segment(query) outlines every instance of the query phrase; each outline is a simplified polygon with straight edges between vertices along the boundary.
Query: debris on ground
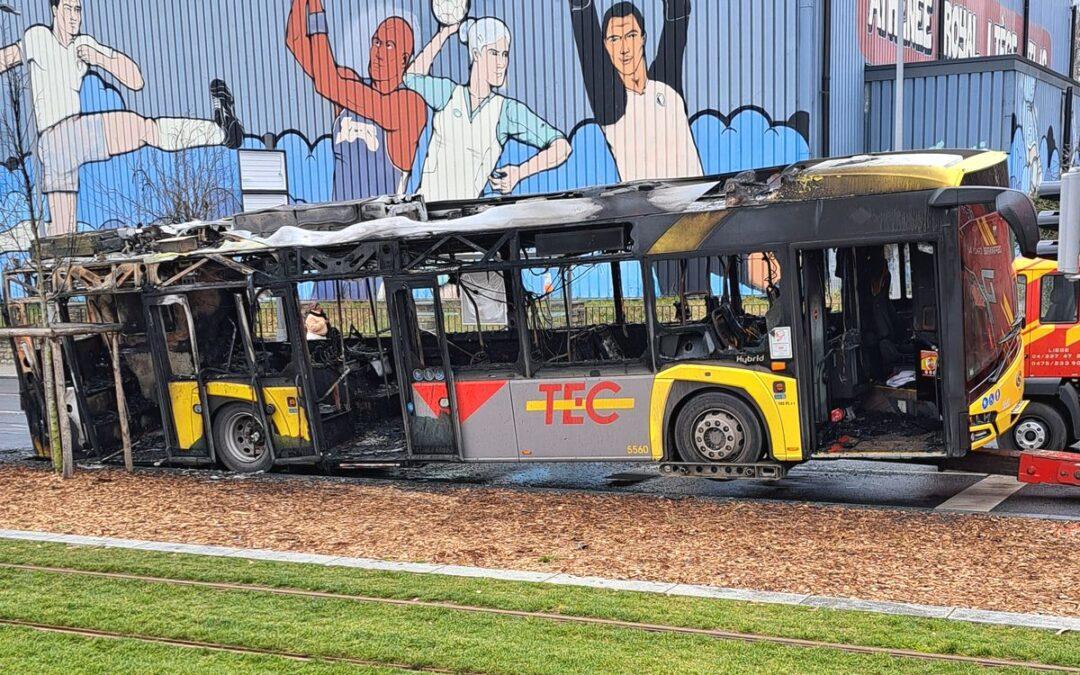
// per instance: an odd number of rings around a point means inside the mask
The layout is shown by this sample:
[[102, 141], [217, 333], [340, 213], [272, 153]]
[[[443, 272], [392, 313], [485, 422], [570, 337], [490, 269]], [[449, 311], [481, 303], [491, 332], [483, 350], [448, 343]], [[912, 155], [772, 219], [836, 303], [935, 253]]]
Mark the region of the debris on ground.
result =
[[355, 480], [273, 475], [252, 476], [244, 480], [214, 480], [210, 474], [141, 470], [132, 475], [114, 469], [80, 474], [65, 482], [43, 468], [4, 466], [0, 468], [0, 528], [117, 537], [554, 572], [989, 609], [1080, 616], [1080, 523], [1011, 518], [788, 504], [450, 486], [386, 486]]

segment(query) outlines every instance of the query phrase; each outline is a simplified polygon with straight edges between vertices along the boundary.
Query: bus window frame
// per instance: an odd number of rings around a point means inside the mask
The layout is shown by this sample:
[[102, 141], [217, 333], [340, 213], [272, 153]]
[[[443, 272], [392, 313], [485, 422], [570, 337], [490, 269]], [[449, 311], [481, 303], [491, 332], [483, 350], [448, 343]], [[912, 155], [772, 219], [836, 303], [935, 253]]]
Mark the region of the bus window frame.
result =
[[[515, 310], [520, 318], [519, 325], [520, 348], [522, 355], [526, 356], [525, 367], [521, 374], [526, 379], [535, 379], [579, 375], [582, 371], [593, 372], [604, 369], [621, 369], [630, 372], [655, 373], [657, 366], [654, 345], [654, 318], [651, 311], [650, 290], [647, 280], [648, 257], [622, 256], [599, 256], [564, 262], [556, 260], [531, 262], [527, 259], [521, 259], [513, 267], [515, 292], [520, 293], [521, 302], [516, 303]], [[637, 262], [643, 289], [644, 321], [646, 348], [640, 356], [614, 360], [598, 360], [567, 362], [547, 362], [535, 359], [532, 352], [532, 330], [525, 300], [526, 293], [522, 274], [530, 270], [550, 269], [559, 271], [560, 280], [572, 267], [609, 265], [621, 271], [612, 274], [612, 282], [623, 281], [620, 265], [625, 262]], [[619, 307], [624, 299], [622, 287], [613, 286], [613, 301], [616, 307], [615, 322], [603, 325], [616, 327], [623, 313]], [[574, 330], [580, 327], [570, 326], [570, 316], [566, 316], [567, 327]], [[567, 294], [563, 301], [572, 304], [573, 298]]]
[[[457, 288], [460, 311], [464, 312], [464, 304], [471, 294], [461, 283], [461, 277], [468, 274], [496, 274], [502, 276], [505, 292], [507, 325], [501, 330], [484, 330], [482, 324], [471, 326], [462, 322], [462, 327], [470, 329], [452, 333], [446, 326], [447, 320], [445, 301], [441, 298], [438, 304], [444, 335], [449, 347], [458, 348], [451, 339], [450, 335], [467, 335], [478, 336], [478, 340], [483, 346], [484, 334], [496, 335], [502, 333], [514, 336], [517, 341], [517, 352], [516, 359], [512, 361], [474, 363], [450, 366], [466, 380], [472, 375], [489, 377], [497, 374], [518, 375], [523, 373], [523, 357], [524, 347], [517, 327], [519, 298], [521, 298], [511, 276], [519, 274], [517, 269], [492, 266], [478, 269], [467, 267], [442, 273], [450, 277], [448, 282]], [[439, 285], [436, 290], [437, 294], [441, 292], [445, 285]]]
[[[741, 248], [719, 248], [656, 256], [644, 256], [640, 259], [642, 267], [647, 322], [649, 329], [650, 350], [655, 372], [688, 360], [665, 357], [660, 354], [660, 338], [665, 335], [678, 334], [680, 329], [686, 329], [686, 324], [665, 325], [660, 321], [657, 311], [657, 301], [661, 297], [656, 294], [658, 278], [656, 270], [658, 264], [675, 261], [688, 261], [694, 259], [739, 256], [745, 260], [754, 254], [771, 254], [780, 270], [780, 277], [776, 284], [780, 291], [780, 298], [775, 302], [782, 310], [780, 326], [793, 326], [799, 322], [790, 304], [793, 296], [789, 288], [789, 273], [785, 271], [793, 259], [794, 244], [766, 243], [752, 250]], [[743, 354], [757, 356], [764, 352], [765, 361], [759, 365], [767, 365], [771, 358], [767, 335], [761, 352], [742, 349], [724, 350], [698, 360], [727, 366], [750, 367], [746, 364], [738, 363], [734, 357]], [[797, 364], [800, 350], [796, 345], [794, 357], [789, 361], [789, 365]], [[724, 358], [727, 354], [733, 358]]]

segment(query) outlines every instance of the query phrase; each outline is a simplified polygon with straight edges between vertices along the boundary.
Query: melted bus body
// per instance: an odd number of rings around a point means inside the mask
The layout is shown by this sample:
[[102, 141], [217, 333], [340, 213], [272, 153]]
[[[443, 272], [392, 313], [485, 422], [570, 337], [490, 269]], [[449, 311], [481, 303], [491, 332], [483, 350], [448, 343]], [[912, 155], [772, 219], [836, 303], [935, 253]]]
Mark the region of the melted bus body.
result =
[[[548, 196], [423, 205], [407, 198], [239, 215], [229, 226], [257, 234], [244, 239], [205, 225], [192, 234], [201, 250], [173, 254], [116, 252], [76, 261], [77, 274], [56, 275], [61, 303], [84, 300], [91, 319], [124, 323], [122, 366], [134, 421], [176, 463], [224, 465], [243, 472], [290, 464], [358, 465], [442, 461], [506, 462], [591, 461], [661, 462], [666, 471], [736, 477], [778, 477], [790, 465], [814, 458], [946, 458], [963, 456], [1006, 433], [1023, 410], [1022, 348], [1012, 262], [1015, 245], [1029, 252], [1037, 238], [1034, 208], [1025, 196], [1003, 188], [1006, 156], [993, 152], [939, 151], [806, 162], [785, 169], [709, 179], [633, 185]], [[78, 399], [77, 437], [88, 452], [108, 453], [117, 445], [115, 429], [94, 398], [106, 399], [99, 338], [70, 343], [69, 381]], [[331, 328], [309, 335], [298, 289], [309, 283], [334, 297], [320, 303]], [[21, 365], [25, 407], [35, 405], [32, 348]], [[32, 424], [36, 445], [48, 451], [44, 433]], [[24, 312], [8, 293], [9, 314]], [[8, 285], [31, 271], [8, 272]]]

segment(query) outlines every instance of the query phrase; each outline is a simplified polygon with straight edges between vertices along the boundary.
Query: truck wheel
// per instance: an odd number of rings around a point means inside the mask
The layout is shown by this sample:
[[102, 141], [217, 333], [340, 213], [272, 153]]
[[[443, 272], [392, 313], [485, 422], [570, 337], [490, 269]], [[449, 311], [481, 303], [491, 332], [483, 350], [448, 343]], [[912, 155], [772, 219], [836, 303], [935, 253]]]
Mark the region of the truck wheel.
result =
[[1011, 442], [1006, 444], [1009, 448], [1025, 451], [1030, 450], [1065, 450], [1067, 442], [1067, 429], [1064, 419], [1056, 409], [1044, 403], [1031, 402], [1008, 435]]
[[273, 458], [268, 445], [266, 432], [253, 406], [245, 403], [231, 403], [222, 407], [213, 418], [213, 434], [217, 456], [228, 469], [240, 473], [252, 473], [269, 470], [273, 464]]
[[764, 435], [756, 416], [749, 406], [735, 396], [718, 392], [708, 392], [695, 397], [684, 405], [677, 417], [675, 427], [676, 447], [684, 461], [702, 463], [752, 463], [761, 458]]

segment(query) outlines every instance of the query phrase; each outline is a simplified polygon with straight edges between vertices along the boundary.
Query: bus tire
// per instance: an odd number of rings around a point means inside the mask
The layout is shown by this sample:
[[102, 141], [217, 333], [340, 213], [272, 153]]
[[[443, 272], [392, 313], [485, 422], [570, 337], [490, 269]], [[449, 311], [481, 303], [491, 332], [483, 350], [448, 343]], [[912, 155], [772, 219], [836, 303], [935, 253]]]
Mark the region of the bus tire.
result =
[[213, 435], [215, 448], [218, 458], [228, 469], [238, 473], [253, 473], [267, 471], [273, 467], [273, 457], [267, 442], [266, 433], [254, 407], [246, 403], [229, 403], [218, 410], [213, 419]]
[[1064, 418], [1054, 407], [1041, 402], [1031, 402], [1007, 434], [1002, 444], [1005, 449], [1026, 451], [1031, 450], [1053, 450], [1058, 451], [1066, 449], [1068, 433]]
[[675, 441], [677, 450], [684, 461], [699, 463], [725, 463], [746, 464], [758, 461], [762, 455], [764, 434], [754, 412], [744, 401], [730, 394], [714, 391], [697, 395], [682, 406], [675, 423]]

